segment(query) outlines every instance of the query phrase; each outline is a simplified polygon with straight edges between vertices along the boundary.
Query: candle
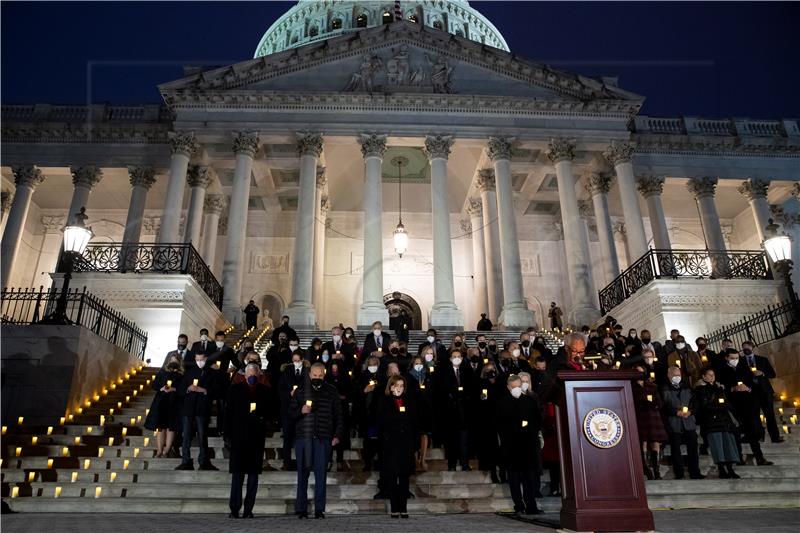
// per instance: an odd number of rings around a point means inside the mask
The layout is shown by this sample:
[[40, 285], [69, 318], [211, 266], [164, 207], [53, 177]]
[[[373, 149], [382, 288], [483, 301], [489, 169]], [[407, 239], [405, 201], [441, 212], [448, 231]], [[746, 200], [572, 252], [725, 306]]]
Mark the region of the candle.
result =
[[431, 366], [429, 369], [429, 370], [432, 374], [435, 370], [435, 366]]
[[488, 364], [489, 363], [489, 359], [488, 358], [484, 358], [484, 361], [483, 359], [484, 364]]
[[71, 482], [74, 483], [77, 481], [78, 476], [78, 472], [74, 471], [71, 474]]
[[110, 475], [110, 482], [114, 482], [117, 476], [117, 473], [115, 472], [111, 472]]
[[123, 470], [127, 470], [129, 466], [130, 462], [128, 459], [124, 459], [123, 464]]
[[197, 379], [193, 379], [193, 384], [194, 386], [198, 386], [199, 382], [199, 380]]
[[143, 444], [145, 447], [149, 446], [150, 437], [145, 437], [143, 443]]
[[420, 389], [424, 390], [426, 387], [424, 383], [422, 384], [420, 384]]
[[377, 350], [378, 352], [382, 352], [382, 347], [378, 347]]
[[681, 362], [680, 360], [676, 360], [675, 363], [675, 364], [679, 369], [681, 366]]
[[38, 442], [38, 438], [37, 436], [33, 436], [31, 440], [32, 445], [36, 446]]
[[133, 392], [133, 396], [136, 397], [138, 394], [138, 390], [134, 390]]
[[459, 392], [463, 392], [464, 388], [463, 390], [463, 386], [459, 386], [458, 389]]
[[79, 415], [82, 414], [83, 409], [81, 408], [83, 407], [78, 407], [76, 410]]
[[85, 459], [84, 462], [84, 469], [87, 470], [90, 468], [91, 464], [91, 460], [89, 459]]
[[353, 374], [353, 372], [351, 369], [348, 373], [351, 378]]
[[109, 437], [108, 442], [108, 447], [113, 446], [114, 440], [115, 440], [114, 437]]
[[122, 409], [122, 402], [117, 402], [117, 408]]
[[619, 362], [618, 360], [615, 364], [615, 368], [618, 369], [620, 368], [621, 364], [620, 360]]
[[369, 386], [373, 386], [373, 388], [376, 384], [376, 382], [372, 380], [369, 381]]
[[405, 406], [400, 406], [399, 408], [399, 412], [404, 413], [406, 410]]
[[35, 472], [29, 472], [28, 477], [28, 483], [32, 483], [35, 480], [36, 474]]
[[653, 396], [649, 394], [646, 397], [648, 402], [652, 402], [653, 398]]
[[95, 498], [100, 498], [102, 490], [102, 487], [99, 486], [95, 488]]
[[754, 374], [757, 370], [756, 366], [752, 366], [754, 367], [751, 367], [751, 370]]
[[687, 414], [689, 410], [687, 406], [683, 406], [682, 408], [682, 412], [686, 414]]
[[2, 426], [2, 427], [1, 431], [2, 435], [6, 435], [7, 431], [7, 426]]
[[250, 405], [250, 411], [251, 413], [255, 411], [256, 409], [256, 404], [255, 402], [251, 402]]
[[105, 417], [104, 415], [100, 415], [100, 424], [102, 427], [105, 423]]
[[138, 448], [134, 448], [134, 458], [138, 458], [140, 451], [140, 449]]
[[16, 457], [20, 457], [22, 453], [22, 448], [20, 447], [16, 447], [15, 451], [15, 455]]
[[18, 418], [18, 425], [23, 425], [24, 419], [24, 418], [25, 417], [21, 416], [19, 417]]
[[791, 423], [796, 425], [797, 423], [797, 415], [792, 415], [790, 418]]
[[114, 408], [109, 408], [109, 416], [112, 416], [114, 412]]
[[135, 425], [136, 423], [136, 419], [135, 417], [131, 417], [130, 420], [130, 425]]
[[69, 456], [69, 448], [67, 447], [63, 447], [62, 450], [62, 456], [66, 457]]
[[522, 420], [521, 425], [523, 428], [528, 426], [528, 421], [526, 420]]
[[53, 465], [54, 462], [52, 458], [51, 458], [47, 460], [47, 468], [50, 469], [54, 466]]
[[124, 438], [127, 434], [127, 427], [123, 427], [122, 430], [122, 435]]
[[783, 416], [784, 412], [784, 410], [781, 406], [780, 408], [779, 406], [778, 411], [781, 416]]
[[740, 380], [737, 384], [737, 386], [742, 386], [743, 384], [742, 380], [741, 382]]
[[80, 436], [76, 436], [74, 439], [74, 443], [75, 445], [79, 445], [81, 442], [81, 438]]
[[313, 401], [311, 400], [306, 400], [305, 405], [309, 407], [311, 407], [313, 405]]
[[653, 380], [655, 379], [655, 374], [654, 372], [650, 372], [650, 379]]
[[701, 357], [701, 361], [703, 362], [707, 362], [708, 360], [707, 356], [704, 353]]
[[167, 388], [171, 388], [172, 386], [172, 380], [167, 380]]
[[789, 429], [788, 425], [784, 425], [782, 426], [785, 433], [787, 434], [789, 433]]
[[15, 486], [13, 486], [11, 492], [11, 497], [13, 498], [17, 498], [19, 493], [19, 487]]
[[725, 399], [721, 397], [720, 397], [718, 401], [721, 404], [725, 403]]
[[488, 389], [483, 389], [482, 392], [483, 396], [488, 396]]
[[104, 453], [104, 449], [103, 447], [99, 447], [98, 450], [98, 458], [102, 458]]
[[64, 425], [65, 421], [65, 417], [60, 417], [59, 421], [60, 425]]
[[56, 486], [54, 492], [54, 497], [57, 498], [59, 497], [62, 491], [62, 487], [58, 486]]

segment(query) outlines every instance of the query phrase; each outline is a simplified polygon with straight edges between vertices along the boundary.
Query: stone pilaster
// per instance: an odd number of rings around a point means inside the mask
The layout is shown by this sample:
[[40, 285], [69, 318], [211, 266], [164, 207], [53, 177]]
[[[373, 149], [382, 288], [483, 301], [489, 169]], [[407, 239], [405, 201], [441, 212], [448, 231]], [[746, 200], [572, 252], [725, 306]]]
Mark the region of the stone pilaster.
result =
[[499, 317], [503, 307], [503, 285], [502, 268], [500, 262], [500, 240], [497, 209], [495, 174], [493, 167], [479, 170], [476, 180], [476, 187], [481, 196], [484, 231], [484, 258], [487, 283], [488, 316], [495, 323], [499, 323]]
[[635, 179], [632, 161], [635, 150], [632, 144], [622, 141], [613, 141], [603, 155], [615, 169], [623, 213], [628, 231], [628, 243], [631, 252], [637, 259], [645, 254], [648, 250], [647, 240], [635, 184]]
[[768, 189], [770, 184], [768, 180], [751, 178], [746, 180], [738, 187], [738, 191], [748, 199], [753, 215], [759, 239], [762, 243], [765, 238], [764, 230], [769, 222], [769, 204], [767, 198]]
[[217, 237], [219, 233], [220, 217], [227, 203], [225, 195], [221, 194], [207, 194], [204, 201], [204, 216], [202, 236], [203, 241], [201, 253], [207, 265], [214, 271], [217, 245]]
[[473, 268], [473, 284], [474, 302], [472, 316], [477, 317], [482, 313], [489, 313], [486, 267], [484, 230], [483, 207], [481, 199], [472, 197], [468, 201], [467, 213], [470, 218], [466, 221], [470, 228], [464, 233], [471, 233]]
[[719, 218], [715, 204], [715, 189], [718, 182], [718, 178], [705, 176], [703, 177], [691, 177], [687, 184], [688, 191], [694, 196], [698, 206], [708, 249], [716, 251], [726, 251], [725, 242]]
[[187, 170], [187, 183], [190, 188], [190, 201], [186, 221], [185, 233], [184, 234], [184, 243], [191, 243], [198, 251], [201, 246], [201, 236], [203, 212], [206, 194], [206, 190], [216, 177], [213, 168], [206, 165], [190, 165]]
[[156, 240], [157, 243], [179, 243], [180, 225], [188, 164], [191, 157], [199, 148], [193, 132], [171, 132], [169, 138], [171, 151], [170, 168], [161, 222]]
[[44, 182], [45, 178], [40, 169], [33, 165], [12, 167], [16, 188], [15, 194], [12, 202], [3, 233], [2, 243], [0, 247], [2, 253], [0, 257], [1, 267], [1, 275], [0, 286], [5, 287], [9, 285], [15, 262], [17, 258], [20, 245], [30, 206], [32, 195], [38, 185]]

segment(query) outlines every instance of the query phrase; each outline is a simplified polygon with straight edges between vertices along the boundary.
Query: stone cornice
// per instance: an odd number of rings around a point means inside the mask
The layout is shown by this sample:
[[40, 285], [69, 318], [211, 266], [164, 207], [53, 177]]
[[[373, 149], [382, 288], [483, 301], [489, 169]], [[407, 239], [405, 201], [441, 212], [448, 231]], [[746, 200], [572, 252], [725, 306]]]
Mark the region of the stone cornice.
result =
[[655, 175], [641, 175], [636, 178], [636, 186], [641, 195], [645, 198], [656, 195], [661, 195], [663, 191], [663, 187], [665, 180], [665, 176]]
[[361, 134], [358, 139], [358, 141], [361, 147], [362, 156], [365, 158], [370, 157], [377, 157], [382, 158], [386, 150], [387, 136], [382, 134]]
[[553, 138], [548, 145], [546, 152], [548, 159], [555, 164], [565, 160], [572, 161], [575, 156], [574, 151], [575, 147], [575, 143], [574, 141], [562, 138]]
[[800, 157], [800, 144], [791, 144], [783, 140], [771, 140], [767, 143], [743, 143], [739, 137], [724, 137], [695, 140], [685, 137], [678, 137], [668, 138], [657, 136], [650, 137], [642, 135], [634, 136], [637, 154], [690, 155], [733, 156], [754, 157], [781, 157], [796, 158]]
[[592, 173], [587, 176], [585, 187], [587, 191], [592, 196], [599, 194], [607, 194], [610, 190], [612, 182], [612, 177], [609, 175], [596, 173]]
[[753, 200], [759, 198], [766, 198], [769, 186], [769, 181], [767, 180], [751, 178], [746, 180], [737, 188], [738, 192], [744, 196], [749, 200]]
[[702, 177], [690, 177], [687, 183], [687, 189], [691, 194], [697, 198], [714, 195], [716, 186], [719, 178], [707, 176]]
[[90, 191], [102, 178], [103, 174], [101, 169], [93, 165], [83, 165], [85, 166], [70, 167], [74, 187], [81, 187], [88, 188]]
[[496, 186], [494, 168], [486, 168], [478, 170], [478, 176], [475, 181], [477, 189], [482, 192], [489, 191], [494, 191]]
[[296, 139], [297, 145], [297, 152], [299, 156], [307, 155], [311, 155], [317, 158], [319, 158], [322, 153], [323, 147], [323, 136], [319, 133], [309, 133], [305, 134], [298, 134]]
[[12, 168], [16, 186], [18, 187], [23, 186], [29, 187], [35, 190], [36, 186], [44, 182], [45, 181], [45, 177], [37, 166], [33, 165], [24, 165], [18, 166]]
[[168, 144], [169, 127], [134, 124], [121, 125], [112, 127], [94, 126], [90, 128], [84, 124], [74, 124], [4, 123], [2, 127], [2, 140], [3, 144], [17, 143], [22, 144], [37, 143], [60, 144], [64, 143], [75, 144]]
[[448, 159], [451, 148], [454, 142], [452, 135], [445, 135], [437, 134], [435, 135], [427, 135], [425, 139], [425, 144], [424, 151], [427, 157], [432, 160], [437, 158]]

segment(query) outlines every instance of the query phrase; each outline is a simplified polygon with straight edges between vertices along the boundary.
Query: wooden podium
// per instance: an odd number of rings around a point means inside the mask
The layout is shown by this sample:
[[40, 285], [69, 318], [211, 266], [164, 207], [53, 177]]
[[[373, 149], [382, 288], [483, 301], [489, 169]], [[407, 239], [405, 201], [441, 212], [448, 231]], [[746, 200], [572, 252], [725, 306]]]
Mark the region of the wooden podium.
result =
[[557, 416], [558, 443], [561, 456], [562, 494], [561, 528], [574, 531], [652, 531], [654, 527], [653, 517], [647, 502], [636, 419], [631, 390], [631, 382], [642, 375], [635, 371], [567, 371], [558, 371], [558, 377], [563, 383], [564, 393], [559, 402]]

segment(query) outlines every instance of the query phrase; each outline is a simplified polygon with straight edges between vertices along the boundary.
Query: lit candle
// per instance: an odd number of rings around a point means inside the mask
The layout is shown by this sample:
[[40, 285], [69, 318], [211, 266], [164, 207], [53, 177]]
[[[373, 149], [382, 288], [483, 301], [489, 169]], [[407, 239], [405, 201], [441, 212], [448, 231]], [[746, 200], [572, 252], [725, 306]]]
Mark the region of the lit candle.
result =
[[138, 448], [134, 448], [134, 458], [138, 458], [140, 451], [140, 449]]
[[701, 357], [701, 361], [703, 362], [707, 362], [708, 360], [707, 356], [704, 353]]
[[751, 370], [754, 374], [757, 370], [756, 366], [752, 366], [754, 367], [751, 367]]
[[117, 408], [122, 409], [122, 402], [117, 402]]
[[373, 388], [376, 384], [376, 382], [372, 380], [369, 381], [369, 386], [373, 386]]
[[123, 470], [127, 470], [129, 466], [130, 462], [128, 459], [124, 459], [123, 464]]
[[687, 414], [689, 410], [687, 406], [683, 406], [682, 408], [682, 412], [685, 414]]
[[420, 384], [420, 389], [423, 389], [423, 391], [426, 387], [424, 383], [422, 384]]
[[133, 392], [133, 396], [136, 397], [138, 394], [138, 390], [134, 390]]
[[797, 415], [792, 415], [790, 418], [791, 423], [796, 425], [797, 423]]
[[615, 364], [615, 368], [618, 369], [620, 368], [621, 364], [620, 360], [619, 362], [618, 360]]
[[193, 379], [193, 384], [194, 386], [198, 386], [199, 382], [199, 380], [197, 379]]
[[675, 364], [679, 369], [681, 366], [681, 362], [680, 360], [676, 360], [675, 363]]
[[436, 367], [435, 366], [431, 366], [429, 369], [429, 370], [432, 374], [434, 372]]
[[114, 437], [109, 437], [108, 442], [108, 447], [113, 446], [114, 442]]
[[28, 477], [28, 483], [32, 483], [35, 480], [36, 474], [35, 472], [29, 472]]
[[781, 406], [780, 408], [779, 406], [778, 411], [781, 416], [783, 416], [784, 412], [784, 410]]
[[655, 374], [654, 372], [650, 372], [650, 379], [655, 379]]
[[104, 449], [103, 447], [99, 447], [98, 450], [98, 458], [102, 458], [104, 453]]
[[648, 402], [652, 402], [653, 398], [653, 396], [649, 394], [646, 397]]
[[76, 482], [78, 477], [78, 473], [77, 471], [73, 471], [71, 474], [71, 482], [74, 483]]
[[13, 486], [11, 492], [11, 498], [17, 498], [19, 494], [19, 487], [15, 486]]
[[81, 438], [80, 436], [76, 436], [74, 439], [74, 443], [75, 445], [79, 445], [81, 442]]
[[786, 434], [790, 433], [789, 432], [789, 428], [788, 425], [783, 425], [783, 429]]
[[69, 448], [67, 447], [63, 447], [62, 450], [62, 456], [66, 457], [69, 456]]
[[115, 480], [117, 476], [117, 473], [115, 472], [111, 472], [110, 475], [110, 481], [112, 484]]
[[22, 453], [22, 447], [16, 447], [15, 451], [15, 455], [16, 457], [20, 457]]
[[250, 411], [251, 413], [255, 411], [256, 409], [256, 404], [255, 402], [251, 402], [250, 405]]
[[144, 444], [142, 444], [146, 447], [149, 446], [150, 439], [149, 437], [145, 437], [144, 440]]
[[488, 396], [488, 389], [483, 389], [482, 392], [483, 396]]
[[65, 421], [65, 417], [60, 417], [59, 422], [60, 425], [64, 425]]
[[523, 428], [528, 426], [528, 421], [526, 420], [522, 420], [521, 425]]
[[172, 380], [167, 380], [167, 388], [171, 388], [172, 386]]
[[33, 436], [31, 440], [32, 445], [36, 446], [38, 442], [38, 438], [37, 436]]
[[1, 431], [2, 435], [6, 435], [7, 431], [7, 426], [2, 426]]
[[52, 458], [51, 458], [47, 460], [47, 468], [50, 469], [54, 466], [53, 465], [54, 462]]
[[102, 487], [99, 486], [95, 488], [95, 498], [100, 498], [102, 490]]
[[743, 384], [742, 380], [741, 382], [740, 380], [737, 384], [737, 386], [742, 386]]
[[25, 417], [21, 416], [19, 417], [18, 418], [18, 425], [23, 425], [24, 419], [24, 418]]
[[126, 403], [130, 402], [130, 396], [128, 395], [125, 396], [125, 401]]
[[378, 347], [377, 350], [378, 352], [382, 352], [382, 347]]
[[131, 425], [135, 425], [136, 423], [136, 419], [135, 417], [131, 417], [130, 419], [130, 423]]
[[91, 464], [91, 460], [89, 459], [85, 459], [84, 462], [84, 469], [87, 470], [90, 468]]
[[406, 410], [405, 406], [400, 406], [399, 408], [399, 412], [404, 413]]
[[464, 388], [463, 390], [463, 386], [459, 386], [458, 389], [459, 392], [463, 392]]
[[305, 403], [306, 406], [311, 407], [313, 403], [313, 401], [311, 400], [307, 400]]
[[489, 359], [488, 358], [484, 358], [484, 361], [483, 359], [484, 364], [488, 364], [489, 363]]
[[112, 416], [114, 412], [114, 408], [109, 408], [109, 416]]
[[57, 498], [61, 495], [62, 489], [62, 487], [58, 486], [56, 486], [54, 492], [54, 497]]
[[87, 428], [87, 433], [92, 433], [93, 429], [94, 428], [90, 426], [88, 427]]
[[102, 427], [105, 423], [105, 417], [104, 415], [100, 415], [100, 424]]
[[722, 397], [720, 397], [718, 401], [721, 404], [725, 403], [725, 399]]
[[127, 434], [127, 427], [123, 427], [121, 432], [123, 437], [125, 437]]
[[79, 415], [82, 414], [83, 409], [82, 407], [78, 407], [76, 410]]
[[72, 422], [74, 420], [74, 416], [73, 414], [69, 414], [67, 418], [68, 420], [68, 421]]

